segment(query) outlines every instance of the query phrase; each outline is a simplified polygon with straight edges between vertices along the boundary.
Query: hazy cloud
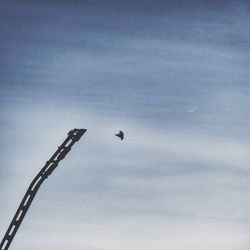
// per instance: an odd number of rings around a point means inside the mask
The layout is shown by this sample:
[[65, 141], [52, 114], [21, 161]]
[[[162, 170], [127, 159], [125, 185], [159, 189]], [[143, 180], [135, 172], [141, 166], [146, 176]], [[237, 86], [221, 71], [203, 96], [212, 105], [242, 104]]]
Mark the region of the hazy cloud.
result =
[[[73, 127], [88, 128], [87, 134], [76, 145], [50, 178], [42, 186], [13, 243], [13, 249], [27, 249], [31, 246], [36, 249], [64, 249], [139, 249], [206, 249], [245, 250], [249, 245], [249, 161], [249, 102], [250, 98], [249, 83], [249, 4], [244, 1], [148, 1], [34, 1], [22, 0], [1, 3], [0, 28], [0, 47], [2, 59], [0, 63], [1, 99], [0, 117], [1, 135], [0, 198], [1, 202], [0, 219], [0, 234], [3, 235], [29, 183]], [[121, 128], [125, 133], [125, 140], [121, 142], [113, 135]], [[194, 107], [196, 112], [186, 112]]]

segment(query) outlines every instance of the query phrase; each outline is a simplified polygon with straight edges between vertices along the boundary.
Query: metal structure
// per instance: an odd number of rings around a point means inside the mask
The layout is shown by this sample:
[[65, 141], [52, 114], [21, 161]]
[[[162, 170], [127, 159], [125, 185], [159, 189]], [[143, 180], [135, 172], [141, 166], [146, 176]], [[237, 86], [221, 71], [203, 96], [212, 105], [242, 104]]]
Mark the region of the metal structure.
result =
[[53, 155], [46, 163], [45, 165], [36, 176], [31, 183], [22, 200], [17, 210], [3, 239], [0, 244], [0, 250], [7, 250], [9, 247], [18, 229], [34, 198], [39, 188], [43, 182], [54, 170], [58, 165], [59, 162], [64, 159], [64, 158], [71, 149], [75, 142], [77, 142], [81, 137], [87, 130], [85, 129], [74, 129], [69, 132], [67, 137], [65, 140]]

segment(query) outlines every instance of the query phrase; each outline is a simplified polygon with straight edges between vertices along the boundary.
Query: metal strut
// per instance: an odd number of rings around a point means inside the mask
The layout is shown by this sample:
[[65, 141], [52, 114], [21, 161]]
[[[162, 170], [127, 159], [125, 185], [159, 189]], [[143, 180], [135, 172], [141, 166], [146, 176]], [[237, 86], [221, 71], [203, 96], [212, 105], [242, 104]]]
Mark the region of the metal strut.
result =
[[45, 165], [36, 176], [31, 183], [22, 200], [17, 210], [3, 239], [0, 244], [0, 250], [7, 250], [9, 247], [22, 221], [37, 192], [39, 188], [43, 182], [54, 170], [58, 165], [58, 164], [67, 154], [71, 149], [74, 143], [80, 139], [83, 134], [88, 130], [85, 129], [74, 129], [68, 132], [68, 136], [65, 140], [53, 155], [46, 163]]

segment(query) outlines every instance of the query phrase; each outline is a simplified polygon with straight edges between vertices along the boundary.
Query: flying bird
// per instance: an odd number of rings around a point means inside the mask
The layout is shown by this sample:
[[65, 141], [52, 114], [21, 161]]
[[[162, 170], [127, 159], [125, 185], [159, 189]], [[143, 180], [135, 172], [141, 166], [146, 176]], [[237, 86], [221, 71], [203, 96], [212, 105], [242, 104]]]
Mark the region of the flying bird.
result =
[[124, 139], [124, 135], [123, 131], [119, 131], [119, 133], [118, 134], [114, 134], [122, 140]]

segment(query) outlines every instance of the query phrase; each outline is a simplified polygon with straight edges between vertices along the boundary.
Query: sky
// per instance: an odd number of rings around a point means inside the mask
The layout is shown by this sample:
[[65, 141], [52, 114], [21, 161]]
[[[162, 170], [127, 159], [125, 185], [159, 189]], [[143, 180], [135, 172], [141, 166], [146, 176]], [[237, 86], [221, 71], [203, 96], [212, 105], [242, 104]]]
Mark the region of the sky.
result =
[[[43, 183], [9, 249], [28, 250], [74, 249], [79, 250], [184, 250], [250, 250], [250, 119], [250, 71], [250, 5], [248, 1], [220, 0], [216, 1], [200, 0], [153, 1], [97, 0], [9, 0], [0, 2], [0, 126], [1, 130], [0, 159], [0, 237], [3, 237], [31, 181], [67, 136], [68, 131], [74, 128], [86, 128], [87, 132], [47, 180]], [[113, 135], [120, 130], [124, 130], [125, 138], [122, 142]]]

